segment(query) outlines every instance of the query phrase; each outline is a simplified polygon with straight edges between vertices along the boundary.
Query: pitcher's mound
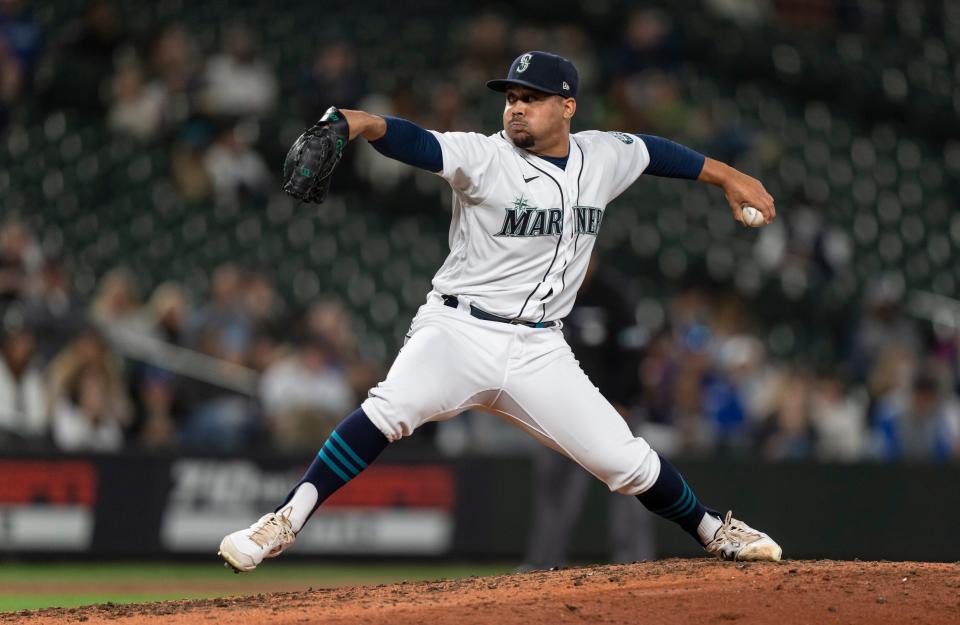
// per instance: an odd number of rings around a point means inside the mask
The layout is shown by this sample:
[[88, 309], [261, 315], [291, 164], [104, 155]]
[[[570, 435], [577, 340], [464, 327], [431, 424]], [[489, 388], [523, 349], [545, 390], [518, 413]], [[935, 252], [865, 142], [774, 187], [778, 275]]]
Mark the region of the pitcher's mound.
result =
[[[954, 625], [960, 622], [960, 564], [895, 562], [787, 561], [774, 564], [753, 564], [677, 559], [628, 565], [602, 566], [471, 579], [337, 588], [291, 593], [274, 593], [232, 598], [121, 605], [105, 605], [74, 609], [58, 609], [0, 614], [0, 623], [17, 622], [33, 625], [82, 622], [86, 625], [182, 624], [245, 625], [302, 623], [388, 625], [490, 624], [551, 625], [558, 623], [581, 623], [683, 625], [720, 623], [790, 625], [829, 623], [877, 625], [914, 623]], [[282, 562], [270, 562], [268, 566], [283, 566]]]

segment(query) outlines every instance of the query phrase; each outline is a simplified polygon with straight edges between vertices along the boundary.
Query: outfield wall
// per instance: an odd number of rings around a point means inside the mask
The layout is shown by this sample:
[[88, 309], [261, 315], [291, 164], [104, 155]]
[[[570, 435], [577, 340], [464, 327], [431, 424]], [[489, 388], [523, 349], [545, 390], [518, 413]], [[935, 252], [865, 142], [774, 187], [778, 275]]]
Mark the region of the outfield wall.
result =
[[[126, 557], [193, 557], [214, 553], [221, 536], [248, 524], [281, 500], [305, 467], [303, 456], [222, 457], [127, 454], [104, 456], [7, 456], [0, 457], [0, 555], [109, 558]], [[774, 535], [783, 544], [785, 555], [797, 558], [960, 560], [960, 543], [949, 539], [960, 525], [960, 467], [919, 465], [834, 465], [681, 459], [677, 462], [706, 505], [732, 507], [738, 516]], [[422, 458], [388, 451], [383, 459], [335, 495], [298, 537], [296, 556], [520, 560], [528, 533], [532, 484], [531, 465], [527, 458]], [[600, 562], [606, 559], [606, 500], [613, 496], [598, 483], [591, 493], [572, 547], [572, 558]], [[673, 525], [658, 520], [654, 525], [659, 556], [698, 554], [697, 546]]]

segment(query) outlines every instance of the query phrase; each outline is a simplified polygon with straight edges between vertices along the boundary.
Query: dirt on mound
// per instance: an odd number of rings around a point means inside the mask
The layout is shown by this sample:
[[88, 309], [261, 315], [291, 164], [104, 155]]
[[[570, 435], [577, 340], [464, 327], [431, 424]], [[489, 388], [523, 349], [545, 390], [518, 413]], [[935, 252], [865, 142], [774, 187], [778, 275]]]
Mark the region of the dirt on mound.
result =
[[892, 562], [789, 561], [772, 564], [727, 563], [710, 560], [673, 560], [628, 565], [602, 566], [469, 579], [336, 588], [213, 599], [28, 611], [0, 614], [0, 624], [15, 622], [32, 625], [70, 623], [125, 625], [224, 622], [233, 625], [313, 623], [383, 625], [421, 625], [427, 623], [547, 625], [556, 623], [669, 624], [768, 623], [783, 625], [822, 623], [905, 624], [960, 624], [960, 564]]

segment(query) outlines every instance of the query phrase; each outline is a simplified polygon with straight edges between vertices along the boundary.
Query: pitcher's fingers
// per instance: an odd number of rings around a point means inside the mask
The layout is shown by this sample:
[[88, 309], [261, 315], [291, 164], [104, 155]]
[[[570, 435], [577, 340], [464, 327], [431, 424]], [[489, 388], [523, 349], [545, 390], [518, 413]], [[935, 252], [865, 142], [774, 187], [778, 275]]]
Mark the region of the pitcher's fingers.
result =
[[776, 217], [776, 212], [775, 201], [772, 195], [764, 189], [764, 195], [769, 203], [771, 214], [771, 219]]
[[764, 217], [765, 223], [769, 224], [775, 216], [775, 209], [772, 202], [765, 197], [759, 199], [755, 206], [761, 213]]

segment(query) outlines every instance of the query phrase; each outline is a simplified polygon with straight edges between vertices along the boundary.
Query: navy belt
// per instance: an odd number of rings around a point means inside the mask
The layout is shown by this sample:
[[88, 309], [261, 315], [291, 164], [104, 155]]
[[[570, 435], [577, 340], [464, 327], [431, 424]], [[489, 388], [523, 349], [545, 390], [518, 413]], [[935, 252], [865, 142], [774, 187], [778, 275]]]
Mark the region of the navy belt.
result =
[[[533, 322], [503, 317], [489, 313], [470, 304], [470, 313], [473, 317], [484, 320], [523, 326], [534, 328], [548, 328], [557, 325], [557, 321]], [[446, 295], [442, 295], [443, 302], [447, 307], [459, 308], [459, 301], [456, 296]]]

